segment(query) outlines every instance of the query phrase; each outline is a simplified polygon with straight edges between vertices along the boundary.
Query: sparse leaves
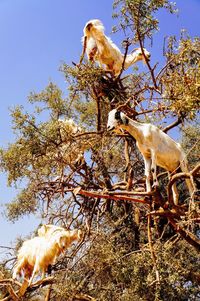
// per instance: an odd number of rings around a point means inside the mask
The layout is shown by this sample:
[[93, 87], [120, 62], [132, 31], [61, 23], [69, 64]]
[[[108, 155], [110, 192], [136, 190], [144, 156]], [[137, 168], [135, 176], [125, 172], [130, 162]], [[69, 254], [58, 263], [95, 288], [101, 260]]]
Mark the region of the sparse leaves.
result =
[[168, 61], [170, 62], [166, 70], [161, 79], [163, 87], [164, 94], [163, 95], [168, 101], [170, 109], [178, 115], [184, 118], [184, 117], [193, 120], [200, 109], [200, 40], [196, 37], [193, 41], [187, 36], [183, 36], [178, 44], [174, 39], [169, 42], [168, 47], [169, 45], [168, 51], [166, 54]]

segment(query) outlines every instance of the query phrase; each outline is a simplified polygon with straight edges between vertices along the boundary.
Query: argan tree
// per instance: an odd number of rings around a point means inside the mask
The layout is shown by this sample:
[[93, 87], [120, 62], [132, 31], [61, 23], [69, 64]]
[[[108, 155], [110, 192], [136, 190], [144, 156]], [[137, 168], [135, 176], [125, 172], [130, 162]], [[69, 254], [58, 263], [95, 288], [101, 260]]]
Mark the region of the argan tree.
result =
[[[1, 169], [8, 174], [8, 185], [21, 183], [24, 187], [14, 200], [7, 205], [7, 219], [14, 221], [27, 214], [40, 214], [44, 222], [63, 226], [67, 228], [81, 228], [84, 232], [84, 238], [79, 245], [70, 249], [51, 269], [51, 277], [45, 279], [39, 284], [35, 283], [27, 289], [23, 300], [96, 300], [100, 301], [169, 300], [198, 300], [200, 288], [199, 257], [200, 244], [199, 235], [199, 203], [200, 175], [199, 154], [200, 150], [199, 131], [200, 86], [200, 42], [198, 38], [192, 39], [183, 31], [179, 38], [172, 36], [165, 41], [164, 64], [160, 69], [146, 59], [145, 71], [141, 72], [134, 68], [125, 74], [123, 68], [118, 78], [84, 59], [84, 48], [79, 62], [70, 65], [62, 64], [61, 69], [67, 83], [68, 92], [66, 96], [52, 81], [41, 93], [30, 93], [29, 100], [33, 107], [32, 112], [27, 112], [20, 106], [12, 109], [13, 128], [16, 134], [16, 140], [5, 149], [1, 150]], [[119, 108], [131, 118], [143, 122], [151, 122], [170, 135], [170, 129], [176, 128], [187, 157], [189, 168], [189, 173], [178, 172], [168, 177], [166, 170], [158, 169], [159, 187], [147, 194], [145, 184], [143, 159], [136, 147], [134, 139], [126, 132], [115, 134], [106, 131], [108, 112], [114, 108]], [[156, 18], [157, 11], [163, 8], [175, 14], [175, 6], [167, 0], [115, 0], [113, 6], [117, 25], [114, 30], [123, 30], [129, 38], [123, 41], [125, 56], [130, 50], [132, 45], [138, 44], [142, 48], [153, 39], [154, 33], [158, 30], [159, 22]], [[2, 289], [2, 300], [18, 300], [19, 282], [10, 280], [16, 252], [22, 242], [18, 241], [12, 258], [1, 264], [2, 276], [0, 282]], [[179, 194], [179, 205], [174, 205], [172, 195], [172, 183], [177, 183]], [[185, 178], [190, 178], [196, 188], [194, 193], [191, 197], [184, 182]], [[75, 121], [72, 127], [64, 121], [71, 118]]]

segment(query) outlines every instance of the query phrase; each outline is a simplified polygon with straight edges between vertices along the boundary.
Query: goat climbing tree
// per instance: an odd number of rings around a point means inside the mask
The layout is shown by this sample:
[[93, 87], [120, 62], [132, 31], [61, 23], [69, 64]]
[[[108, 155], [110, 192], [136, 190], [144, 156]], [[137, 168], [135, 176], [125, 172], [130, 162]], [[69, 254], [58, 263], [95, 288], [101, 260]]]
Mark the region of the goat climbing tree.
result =
[[[118, 78], [93, 64], [89, 63], [81, 57], [80, 61], [70, 66], [64, 63], [61, 68], [67, 83], [68, 93], [66, 97], [52, 81], [41, 93], [31, 93], [28, 100], [36, 109], [33, 114], [26, 112], [22, 107], [15, 108], [12, 112], [14, 128], [17, 133], [16, 141], [6, 149], [1, 151], [1, 168], [8, 173], [8, 181], [10, 185], [25, 179], [24, 189], [17, 195], [16, 199], [7, 205], [7, 218], [13, 222], [25, 214], [40, 213], [45, 223], [59, 224], [68, 228], [81, 227], [85, 232], [84, 241], [76, 248], [72, 248], [70, 255], [63, 256], [58, 263], [51, 267], [53, 279], [45, 279], [43, 287], [36, 285], [28, 289], [24, 298], [35, 300], [35, 294], [46, 296], [46, 300], [114, 300], [118, 301], [139, 300], [194, 300], [199, 297], [200, 280], [198, 254], [200, 248], [199, 233], [199, 202], [200, 172], [199, 157], [200, 143], [198, 139], [200, 130], [199, 123], [200, 91], [200, 39], [191, 39], [184, 31], [178, 41], [174, 36], [165, 41], [164, 65], [160, 69], [146, 59], [146, 70], [142, 72], [135, 70], [124, 76], [123, 69]], [[189, 173], [177, 173], [169, 179], [165, 171], [159, 170], [158, 178], [160, 185], [158, 189], [146, 193], [143, 161], [132, 137], [126, 133], [112, 134], [106, 131], [108, 112], [114, 108], [119, 108], [131, 118], [156, 124], [170, 135], [170, 129], [180, 126], [183, 133], [182, 143], [189, 163]], [[124, 51], [125, 55], [134, 43], [142, 47], [159, 27], [155, 14], [160, 8], [165, 8], [171, 13], [175, 12], [173, 6], [168, 0], [114, 0], [114, 17], [119, 19], [119, 24], [114, 30], [124, 29], [130, 38], [124, 41]], [[8, 280], [14, 257], [1, 264], [2, 276], [0, 286], [3, 287], [2, 300], [16, 300], [19, 283]], [[193, 181], [196, 187], [196, 193], [190, 198], [183, 180], [188, 177]], [[172, 185], [176, 181], [180, 195], [180, 205], [174, 206], [172, 196]], [[74, 130], [71, 126], [62, 127], [61, 120], [72, 118], [78, 127]], [[45, 122], [38, 121], [45, 110], [49, 117]], [[46, 285], [51, 285], [47, 290]]]

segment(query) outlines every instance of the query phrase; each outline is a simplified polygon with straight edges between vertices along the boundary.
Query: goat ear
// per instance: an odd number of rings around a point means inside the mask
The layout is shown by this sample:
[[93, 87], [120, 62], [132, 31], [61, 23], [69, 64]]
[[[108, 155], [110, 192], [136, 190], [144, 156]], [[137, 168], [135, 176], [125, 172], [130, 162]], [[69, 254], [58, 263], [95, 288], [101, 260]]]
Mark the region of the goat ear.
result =
[[115, 119], [119, 121], [119, 123], [123, 124], [128, 125], [129, 122], [127, 118], [126, 119], [126, 115], [122, 112], [118, 111], [116, 111], [115, 115]]
[[47, 230], [47, 228], [45, 224], [41, 226], [38, 230], [38, 235], [40, 236], [44, 236], [46, 234]]

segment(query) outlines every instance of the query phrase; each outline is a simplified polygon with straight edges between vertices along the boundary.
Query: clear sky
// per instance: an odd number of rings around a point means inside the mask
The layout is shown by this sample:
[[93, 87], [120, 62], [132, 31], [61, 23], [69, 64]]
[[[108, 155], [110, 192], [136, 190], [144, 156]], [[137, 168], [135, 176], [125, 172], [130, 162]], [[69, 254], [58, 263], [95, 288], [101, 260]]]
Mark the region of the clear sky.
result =
[[[58, 70], [63, 60], [69, 65], [73, 61], [78, 63], [82, 48], [80, 41], [82, 36], [82, 31], [86, 22], [91, 19], [101, 19], [106, 28], [106, 34], [110, 36], [119, 47], [123, 37], [121, 32], [111, 36], [111, 28], [117, 21], [112, 18], [112, 0], [27, 0], [0, 0], [0, 101], [1, 105], [0, 116], [0, 147], [5, 147], [14, 141], [14, 136], [12, 132], [9, 108], [18, 105], [22, 105], [28, 109], [30, 105], [27, 102], [27, 97], [31, 91], [38, 92], [46, 86], [50, 80], [56, 83], [66, 92], [66, 88], [63, 75]], [[152, 63], [158, 62], [162, 56], [163, 42], [165, 36], [174, 35], [178, 35], [183, 28], [187, 30], [191, 36], [200, 36], [200, 0], [177, 0], [176, 2], [179, 9], [179, 16], [169, 15], [163, 11], [159, 13], [160, 27], [160, 31], [154, 37], [153, 49], [146, 45], [152, 56]], [[34, 218], [25, 218], [13, 224], [8, 222], [0, 214], [0, 246], [5, 245], [9, 245], [17, 235], [24, 235], [32, 231], [41, 221]], [[6, 184], [6, 174], [0, 174], [0, 211], [3, 212], [3, 204], [13, 199], [17, 192], [14, 187], [8, 188]]]

